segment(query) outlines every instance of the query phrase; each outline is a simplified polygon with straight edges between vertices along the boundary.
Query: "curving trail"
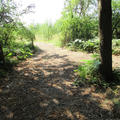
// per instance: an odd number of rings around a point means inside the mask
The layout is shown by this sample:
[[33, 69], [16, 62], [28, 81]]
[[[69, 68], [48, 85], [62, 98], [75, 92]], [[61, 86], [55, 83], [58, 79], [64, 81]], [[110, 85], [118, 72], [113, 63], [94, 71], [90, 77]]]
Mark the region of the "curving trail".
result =
[[[112, 111], [112, 102], [108, 98], [106, 103], [106, 97], [107, 97], [106, 93], [99, 92], [92, 86], [85, 86], [77, 87], [72, 84], [75, 79], [75, 75], [73, 71], [78, 65], [80, 60], [85, 59], [91, 59], [90, 54], [83, 53], [79, 52], [73, 52], [60, 48], [55, 47], [51, 44], [39, 43], [35, 43], [40, 48], [38, 52], [31, 58], [17, 65], [14, 69], [15, 70], [10, 72], [4, 80], [3, 85], [0, 85], [0, 120], [99, 120], [112, 119], [113, 116]], [[114, 57], [114, 66], [119, 66], [120, 57]]]

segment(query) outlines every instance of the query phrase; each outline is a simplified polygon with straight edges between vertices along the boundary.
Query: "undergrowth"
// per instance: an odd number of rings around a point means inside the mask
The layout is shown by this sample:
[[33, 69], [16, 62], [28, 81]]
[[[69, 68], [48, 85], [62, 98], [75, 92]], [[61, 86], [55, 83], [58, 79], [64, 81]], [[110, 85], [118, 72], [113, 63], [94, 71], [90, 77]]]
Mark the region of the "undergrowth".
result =
[[97, 55], [93, 55], [93, 58], [95, 59], [91, 60], [84, 60], [80, 61], [81, 63], [76, 70], [73, 71], [76, 72], [78, 76], [79, 77], [75, 80], [74, 84], [75, 82], [75, 85], [78, 85], [82, 83], [82, 84], [91, 83], [97, 84], [100, 83], [100, 79], [97, 78], [99, 78], [98, 75], [99, 77], [99, 72], [98, 71], [100, 63], [99, 58], [99, 56]]
[[99, 56], [100, 55], [96, 54], [92, 56], [94, 58], [91, 60], [84, 60], [80, 61], [81, 63], [76, 70], [73, 71], [76, 73], [77, 73], [78, 77], [75, 81], [74, 84], [77, 85], [83, 84], [87, 84], [87, 83], [96, 85], [101, 86], [105, 88], [109, 87], [113, 87], [112, 88], [117, 85], [120, 84], [120, 69], [118, 68], [114, 69], [113, 72], [113, 77], [114, 79], [112, 83], [109, 83], [103, 80], [102, 78], [102, 81], [99, 73], [99, 66], [101, 62], [100, 61]]
[[6, 48], [3, 49], [5, 56], [6, 62], [9, 62], [13, 60], [14, 57], [16, 60], [25, 60], [26, 58], [31, 56], [32, 55], [32, 51], [31, 46], [29, 43], [28, 45], [20, 43], [18, 44], [14, 43], [14, 44], [10, 49]]
[[99, 90], [97, 91], [101, 90], [99, 91], [103, 90], [106, 95], [106, 99], [110, 99], [112, 101], [113, 105], [113, 109], [114, 117], [117, 118], [119, 117], [120, 119], [120, 113], [119, 115], [120, 107], [120, 96], [119, 98], [120, 94], [120, 68], [117, 68], [113, 70], [113, 77], [114, 79], [111, 84], [107, 82], [102, 79], [101, 78], [99, 72], [99, 66], [100, 64], [99, 55], [94, 55], [93, 58], [93, 60], [85, 60], [81, 61], [81, 63], [76, 70], [73, 71], [78, 74], [76, 75], [78, 76], [74, 82], [74, 85], [78, 86], [93, 85]]
[[[92, 39], [85, 41], [78, 39], [76, 39], [76, 40], [69, 43], [67, 45], [71, 50], [75, 51], [82, 50], [80, 51], [85, 51], [91, 53], [99, 53], [99, 43], [100, 45], [98, 38], [94, 38], [96, 39]], [[120, 55], [120, 39], [114, 39], [112, 42], [113, 45], [112, 46], [113, 49], [112, 50], [113, 54], [116, 55]]]
[[7, 72], [11, 70], [13, 67], [14, 66], [18, 64], [20, 62], [24, 60], [25, 60], [33, 55], [37, 50], [36, 46], [35, 48], [34, 46], [34, 50], [31, 44], [26, 42], [27, 43], [23, 42], [15, 42], [9, 47], [5, 47], [3, 48], [5, 59], [5, 65], [2, 64], [4, 63], [0, 63], [0, 77], [2, 77], [6, 76]]

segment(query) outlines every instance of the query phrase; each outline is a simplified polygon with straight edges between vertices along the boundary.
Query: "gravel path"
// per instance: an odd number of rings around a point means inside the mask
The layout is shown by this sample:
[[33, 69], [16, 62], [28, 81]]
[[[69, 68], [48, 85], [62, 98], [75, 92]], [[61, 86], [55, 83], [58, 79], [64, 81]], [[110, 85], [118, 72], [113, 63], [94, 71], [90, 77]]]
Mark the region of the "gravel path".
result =
[[[55, 47], [51, 44], [39, 43], [35, 43], [40, 49], [33, 57], [17, 65], [14, 69], [14, 71], [11, 71], [8, 75], [4, 80], [3, 85], [0, 85], [0, 120], [101, 120], [112, 119], [113, 116], [112, 111], [112, 103], [108, 98], [106, 102], [106, 94], [96, 91], [95, 87], [91, 86], [86, 86], [77, 87], [73, 85], [73, 82], [76, 78], [73, 71], [77, 66], [81, 59], [91, 59], [90, 54], [83, 53], [79, 52], [73, 52], [60, 48]], [[118, 60], [113, 64], [117, 66], [119, 65]], [[116, 59], [120, 59], [118, 56]]]

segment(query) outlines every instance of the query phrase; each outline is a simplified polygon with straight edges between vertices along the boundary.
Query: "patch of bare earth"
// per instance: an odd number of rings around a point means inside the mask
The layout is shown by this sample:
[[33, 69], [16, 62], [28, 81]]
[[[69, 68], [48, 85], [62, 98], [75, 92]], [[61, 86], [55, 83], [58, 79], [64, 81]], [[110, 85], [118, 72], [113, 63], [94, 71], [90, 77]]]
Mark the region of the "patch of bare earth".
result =
[[[14, 69], [14, 71], [11, 71], [5, 79], [0, 81], [4, 81], [0, 86], [0, 120], [103, 120], [107, 119], [109, 120], [113, 118], [112, 107], [112, 103], [110, 100], [106, 100], [106, 94], [101, 92], [97, 92], [95, 86], [89, 86], [77, 87], [73, 85], [73, 81], [75, 80], [75, 76], [73, 71], [77, 66], [80, 60], [85, 59], [91, 59], [90, 55], [85, 53], [77, 52], [73, 52], [60, 48], [55, 47], [50, 44], [40, 43], [36, 43], [40, 50], [31, 58], [17, 65]], [[115, 59], [120, 59], [119, 57], [115, 57], [114, 65], [118, 66], [120, 60]]]

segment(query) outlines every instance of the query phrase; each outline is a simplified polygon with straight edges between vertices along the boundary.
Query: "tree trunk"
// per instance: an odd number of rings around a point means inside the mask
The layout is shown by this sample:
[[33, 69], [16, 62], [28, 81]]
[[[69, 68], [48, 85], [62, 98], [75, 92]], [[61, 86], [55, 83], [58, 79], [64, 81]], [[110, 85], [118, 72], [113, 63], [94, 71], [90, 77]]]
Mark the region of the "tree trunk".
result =
[[99, 28], [100, 44], [100, 61], [101, 59], [100, 72], [102, 77], [105, 81], [110, 82], [112, 81], [112, 15], [111, 0], [99, 0]]
[[3, 63], [3, 65], [5, 65], [5, 61], [3, 51], [1, 43], [0, 46], [0, 61], [4, 62]]

